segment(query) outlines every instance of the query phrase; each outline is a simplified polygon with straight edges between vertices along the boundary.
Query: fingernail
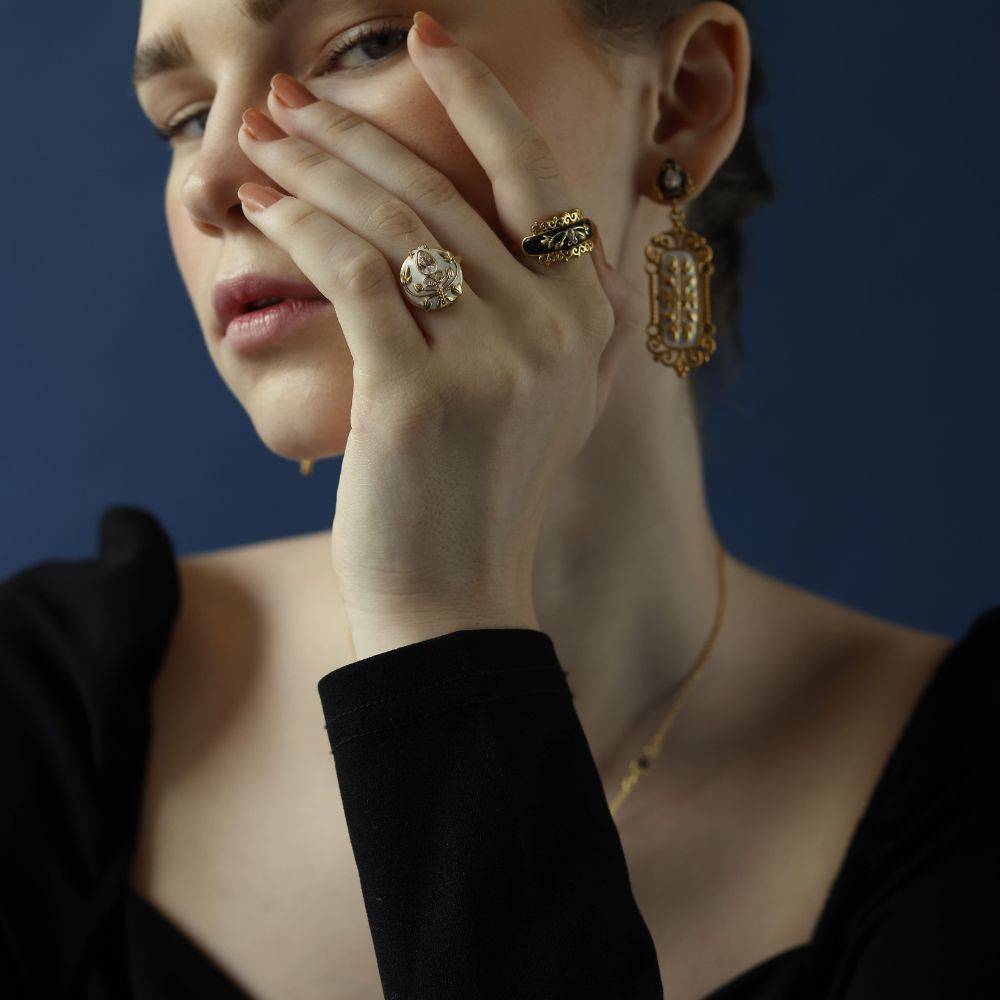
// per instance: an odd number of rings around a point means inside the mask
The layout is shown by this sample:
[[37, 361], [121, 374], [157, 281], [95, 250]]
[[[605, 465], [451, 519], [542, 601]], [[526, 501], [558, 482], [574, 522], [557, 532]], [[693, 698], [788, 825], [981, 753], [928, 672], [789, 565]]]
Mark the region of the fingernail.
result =
[[237, 195], [240, 200], [249, 210], [257, 212], [265, 210], [285, 196], [273, 188], [252, 182], [247, 182], [238, 188]]
[[414, 14], [414, 25], [421, 40], [431, 47], [453, 47], [456, 43], [450, 35], [435, 19], [425, 12], [419, 11]]
[[283, 104], [290, 108], [295, 109], [301, 108], [317, 101], [317, 97], [295, 78], [287, 73], [279, 72], [272, 77], [270, 84], [277, 99]]
[[244, 125], [252, 137], [259, 141], [269, 141], [287, 137], [288, 136], [269, 116], [252, 107], [245, 110], [242, 117]]

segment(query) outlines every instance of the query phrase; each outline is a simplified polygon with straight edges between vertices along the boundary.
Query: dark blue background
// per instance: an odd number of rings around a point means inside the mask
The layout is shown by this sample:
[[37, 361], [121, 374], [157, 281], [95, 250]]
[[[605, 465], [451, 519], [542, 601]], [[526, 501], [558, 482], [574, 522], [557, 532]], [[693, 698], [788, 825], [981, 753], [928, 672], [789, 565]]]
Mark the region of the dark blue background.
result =
[[[981, 607], [1000, 600], [1000, 474], [997, 467], [997, 204], [996, 73], [1000, 9], [992, 0], [967, 0], [958, 11], [929, 0], [864, 5], [768, 0], [749, 16], [769, 77], [769, 97], [760, 119], [780, 198], [751, 223], [744, 317], [747, 367], [708, 425], [707, 468], [711, 506], [723, 539], [734, 553], [770, 573], [883, 616], [954, 636]], [[146, 505], [164, 522], [180, 554], [323, 529], [331, 523], [340, 459], [319, 463], [311, 479], [266, 450], [210, 363], [169, 247], [161, 203], [167, 152], [153, 136], [130, 92], [129, 73], [137, 23], [137, 5], [22, 5], [19, 28], [4, 32], [7, 140], [3, 159], [3, 342], [0, 396], [2, 467], [0, 575], [41, 557], [93, 555], [99, 511], [113, 502]]]

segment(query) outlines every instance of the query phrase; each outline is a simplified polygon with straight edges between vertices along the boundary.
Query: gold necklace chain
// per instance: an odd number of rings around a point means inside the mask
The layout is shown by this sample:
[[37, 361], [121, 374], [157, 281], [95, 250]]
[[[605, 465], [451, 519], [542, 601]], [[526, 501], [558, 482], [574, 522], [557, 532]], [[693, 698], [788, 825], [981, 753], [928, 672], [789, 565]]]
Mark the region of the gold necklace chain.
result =
[[664, 737], [679, 713], [688, 692], [701, 672], [718, 635], [725, 612], [726, 600], [725, 575], [725, 548], [717, 538], [717, 559], [718, 599], [715, 619], [707, 640], [672, 702], [666, 716], [653, 738], [644, 746], [642, 754], [629, 763], [627, 775], [622, 779], [619, 791], [610, 805], [611, 816], [615, 816], [621, 804], [634, 788], [641, 776], [646, 773], [659, 752]]

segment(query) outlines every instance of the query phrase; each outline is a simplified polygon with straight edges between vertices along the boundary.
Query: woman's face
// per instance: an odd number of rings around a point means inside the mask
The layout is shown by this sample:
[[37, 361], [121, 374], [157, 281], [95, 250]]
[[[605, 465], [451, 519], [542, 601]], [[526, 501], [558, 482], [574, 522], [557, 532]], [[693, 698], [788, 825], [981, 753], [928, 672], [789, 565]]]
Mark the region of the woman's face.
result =
[[[143, 0], [139, 47], [156, 38], [184, 39], [193, 59], [190, 65], [159, 73], [137, 83], [139, 102], [153, 124], [163, 129], [188, 119], [171, 139], [164, 203], [172, 247], [211, 356], [226, 384], [244, 406], [265, 445], [288, 459], [318, 458], [342, 453], [346, 443], [352, 394], [352, 359], [332, 308], [317, 312], [291, 336], [253, 354], [238, 353], [226, 342], [211, 301], [215, 282], [252, 269], [277, 278], [307, 281], [290, 257], [247, 221], [235, 192], [246, 180], [275, 185], [242, 151], [236, 138], [243, 110], [252, 104], [265, 110], [271, 75], [281, 70], [300, 78], [314, 93], [369, 120], [449, 177], [467, 200], [499, 233], [489, 181], [408, 58], [404, 36], [419, 5], [401, 0]], [[646, 137], [638, 100], [620, 75], [627, 61], [612, 76], [607, 54], [582, 33], [560, 0], [442, 0], [424, 5], [461, 42], [485, 60], [551, 144], [578, 202], [600, 225], [609, 246], [620, 238], [636, 201], [636, 163]], [[453, 247], [454, 252], [470, 255], [470, 247]]]

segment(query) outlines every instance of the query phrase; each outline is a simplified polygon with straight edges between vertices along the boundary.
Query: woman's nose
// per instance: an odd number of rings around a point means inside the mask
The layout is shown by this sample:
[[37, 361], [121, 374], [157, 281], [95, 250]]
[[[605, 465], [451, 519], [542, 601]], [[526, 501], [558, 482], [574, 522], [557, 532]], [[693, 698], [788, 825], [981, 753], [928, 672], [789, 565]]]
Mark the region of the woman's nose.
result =
[[218, 104], [214, 105], [207, 119], [204, 134], [189, 173], [182, 183], [181, 200], [194, 221], [202, 226], [219, 230], [249, 226], [236, 193], [241, 184], [249, 181], [276, 186], [271, 178], [245, 155], [238, 142], [237, 135], [248, 102], [228, 107], [223, 115], [215, 115]]

